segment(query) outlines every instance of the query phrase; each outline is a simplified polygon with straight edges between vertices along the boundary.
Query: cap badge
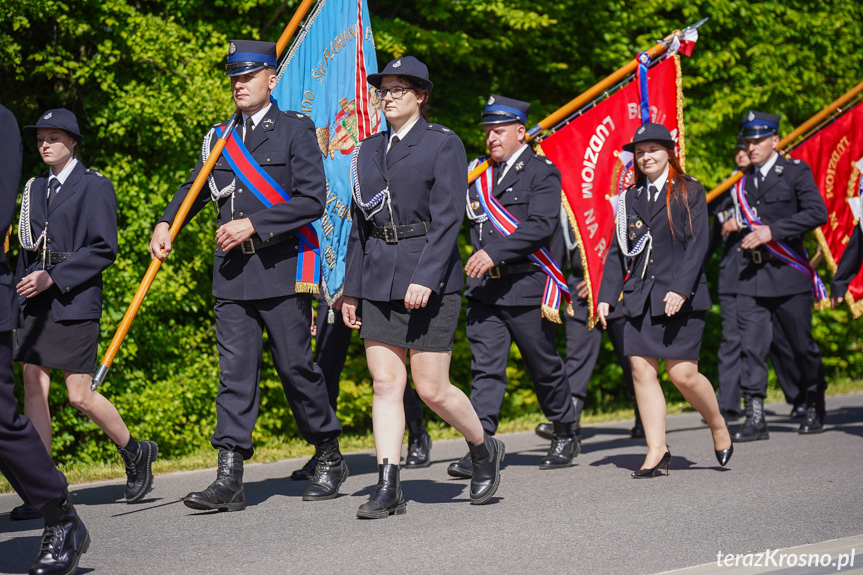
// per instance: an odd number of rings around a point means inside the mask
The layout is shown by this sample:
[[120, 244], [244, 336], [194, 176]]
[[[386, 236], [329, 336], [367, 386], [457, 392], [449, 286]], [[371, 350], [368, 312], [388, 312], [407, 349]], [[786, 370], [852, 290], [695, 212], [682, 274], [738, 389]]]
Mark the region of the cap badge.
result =
[[399, 68], [402, 64], [401, 60], [397, 60], [393, 65], [392, 67], [395, 68]]
[[748, 122], [749, 121], [753, 121], [755, 119], [755, 115], [754, 112], [750, 111], [747, 117]]
[[44, 116], [43, 117], [44, 120], [49, 120], [53, 115], [53, 113], [51, 111]]
[[490, 106], [494, 104], [495, 102], [494, 96], [490, 96], [488, 99], [487, 104], [487, 106]]
[[229, 55], [232, 55], [236, 53], [237, 49], [237, 48], [234, 42], [231, 42], [229, 46]]
[[646, 128], [643, 126], [642, 126], [637, 130], [637, 134], [639, 134], [639, 135], [644, 133]]

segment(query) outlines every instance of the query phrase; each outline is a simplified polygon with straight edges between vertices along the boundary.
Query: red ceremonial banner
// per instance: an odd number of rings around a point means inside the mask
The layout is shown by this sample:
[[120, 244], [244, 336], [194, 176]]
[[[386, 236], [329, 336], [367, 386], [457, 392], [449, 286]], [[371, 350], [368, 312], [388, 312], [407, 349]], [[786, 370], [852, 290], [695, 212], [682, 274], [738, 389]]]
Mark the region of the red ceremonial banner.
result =
[[[861, 166], [863, 157], [863, 108], [863, 102], [849, 110], [794, 149], [789, 155], [806, 162], [811, 167], [817, 185], [825, 201], [829, 216], [828, 223], [814, 231], [828, 266], [834, 274], [852, 232], [859, 219], [853, 212], [848, 199], [860, 197], [861, 179]], [[852, 280], [847, 294], [830, 294], [845, 297], [855, 317], [863, 316], [863, 273]]]
[[[541, 141], [542, 152], [561, 170], [563, 191], [562, 201], [579, 246], [587, 285], [591, 328], [596, 322], [596, 295], [599, 290], [604, 266], [613, 236], [615, 214], [620, 193], [634, 183], [633, 155], [622, 150], [622, 146], [630, 141], [641, 122], [639, 85], [634, 81], [573, 120], [567, 125]], [[685, 158], [683, 130], [681, 77], [679, 57], [674, 56], [648, 69], [648, 97], [652, 122], [663, 124], [668, 128], [676, 142], [676, 152], [683, 166]]]

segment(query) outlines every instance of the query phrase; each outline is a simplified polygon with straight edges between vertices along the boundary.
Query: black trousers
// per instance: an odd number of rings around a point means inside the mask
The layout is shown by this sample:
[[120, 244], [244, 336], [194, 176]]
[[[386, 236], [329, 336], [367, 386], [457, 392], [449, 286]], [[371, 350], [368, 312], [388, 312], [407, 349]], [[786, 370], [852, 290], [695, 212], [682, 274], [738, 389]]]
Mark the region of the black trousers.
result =
[[[720, 409], [740, 413], [742, 360], [742, 339], [738, 323], [737, 294], [719, 294], [722, 328], [722, 338], [718, 352], [719, 383], [717, 395]], [[778, 382], [783, 390], [788, 403], [797, 404], [805, 401], [805, 390], [801, 390], [800, 374], [790, 339], [775, 313], [772, 318], [772, 338], [768, 355], [777, 377]]]
[[506, 368], [511, 345], [514, 340], [520, 351], [525, 365], [533, 383], [540, 406], [548, 419], [553, 422], [572, 423], [576, 419], [563, 361], [555, 348], [554, 339], [555, 324], [543, 319], [538, 306], [496, 306], [469, 299], [467, 309], [467, 322], [466, 331], [472, 354], [472, 377], [471, 402], [479, 417], [485, 431], [492, 434], [497, 430], [499, 414], [507, 388]]
[[[322, 371], [326, 384], [330, 406], [336, 411], [341, 374], [345, 365], [353, 330], [347, 327], [343, 322], [340, 311], [334, 310], [334, 321], [331, 325], [327, 320], [329, 307], [325, 300], [322, 298], [318, 300], [318, 311], [316, 319], [316, 325], [317, 333], [316, 337], [315, 358], [318, 365]], [[406, 422], [423, 422], [423, 413], [422, 408], [409, 382], [406, 386], [403, 400]]]
[[68, 488], [65, 476], [58, 470], [29, 419], [17, 413], [17, 402], [14, 395], [14, 382], [12, 352], [12, 331], [0, 332], [0, 471], [25, 502], [38, 509], [62, 497]]
[[575, 296], [572, 303], [576, 310], [574, 317], [562, 312], [566, 335], [567, 345], [566, 349], [565, 370], [570, 389], [571, 395], [583, 401], [586, 397], [591, 376], [599, 355], [602, 333], [600, 328], [590, 330], [585, 319], [587, 310], [578, 308], [586, 308], [588, 304], [585, 300]]
[[736, 300], [742, 348], [742, 358], [741, 389], [743, 394], [765, 398], [768, 378], [767, 360], [774, 333], [774, 319], [778, 328], [787, 336], [794, 368], [800, 375], [800, 388], [803, 393], [823, 394], [826, 387], [823, 365], [819, 348], [812, 335], [812, 300], [809, 292], [781, 297], [757, 297], [738, 294]]
[[239, 452], [246, 460], [253, 455], [252, 433], [258, 413], [260, 374], [263, 346], [263, 333], [266, 328], [275, 367], [302, 437], [311, 444], [317, 445], [335, 438], [341, 433], [341, 427], [329, 402], [326, 385], [320, 368], [313, 362], [311, 347], [311, 295], [300, 294], [284, 297], [242, 301], [217, 299], [215, 306], [217, 344], [219, 352], [220, 380], [216, 401], [217, 409], [217, 426], [211, 442], [215, 449]]

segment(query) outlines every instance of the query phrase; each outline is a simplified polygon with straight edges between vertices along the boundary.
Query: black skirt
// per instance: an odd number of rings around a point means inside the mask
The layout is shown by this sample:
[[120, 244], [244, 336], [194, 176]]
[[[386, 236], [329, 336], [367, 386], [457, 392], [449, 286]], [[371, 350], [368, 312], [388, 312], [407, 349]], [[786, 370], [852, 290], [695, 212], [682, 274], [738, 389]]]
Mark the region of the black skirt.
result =
[[452, 350], [461, 308], [461, 295], [457, 293], [440, 295], [432, 294], [425, 308], [410, 310], [405, 308], [403, 300], [397, 300], [385, 302], [362, 300], [360, 337], [398, 347], [421, 351], [440, 352]]
[[699, 360], [706, 315], [705, 310], [686, 313], [679, 313], [671, 317], [663, 315], [654, 317], [648, 311], [635, 318], [626, 317], [624, 331], [624, 352], [626, 356], [634, 356], [697, 361]]
[[45, 305], [27, 305], [24, 311], [22, 326], [15, 331], [13, 359], [25, 363], [77, 374], [90, 374], [95, 371], [97, 364], [97, 356], [100, 328], [98, 319], [55, 321], [49, 303]]

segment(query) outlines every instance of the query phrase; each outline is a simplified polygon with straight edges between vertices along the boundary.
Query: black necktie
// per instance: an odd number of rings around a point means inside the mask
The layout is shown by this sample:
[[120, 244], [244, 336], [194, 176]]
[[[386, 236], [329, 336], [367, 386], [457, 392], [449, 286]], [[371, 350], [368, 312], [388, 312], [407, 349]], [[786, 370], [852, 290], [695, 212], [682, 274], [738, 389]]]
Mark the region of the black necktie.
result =
[[494, 184], [499, 183], [505, 162], [495, 162], [493, 166], [493, 176]]
[[756, 182], [756, 189], [759, 189], [762, 184], [763, 184], [765, 177], [764, 173], [759, 169], [757, 173]]
[[389, 159], [394, 148], [400, 142], [400, 138], [396, 135], [391, 140], [389, 149], [386, 154], [387, 169], [391, 166]]
[[56, 177], [52, 177], [49, 183], [49, 192], [47, 204], [48, 208], [50, 208], [52, 202], [57, 195], [59, 189], [61, 185], [59, 181]]
[[245, 128], [243, 124], [239, 124], [235, 127], [235, 131], [236, 135], [241, 141], [245, 142], [245, 135], [253, 131], [254, 127], [254, 123], [252, 117], [248, 117], [245, 121]]
[[649, 209], [653, 208], [658, 191], [655, 186], [651, 185], [650, 184], [648, 189], [649, 197]]

